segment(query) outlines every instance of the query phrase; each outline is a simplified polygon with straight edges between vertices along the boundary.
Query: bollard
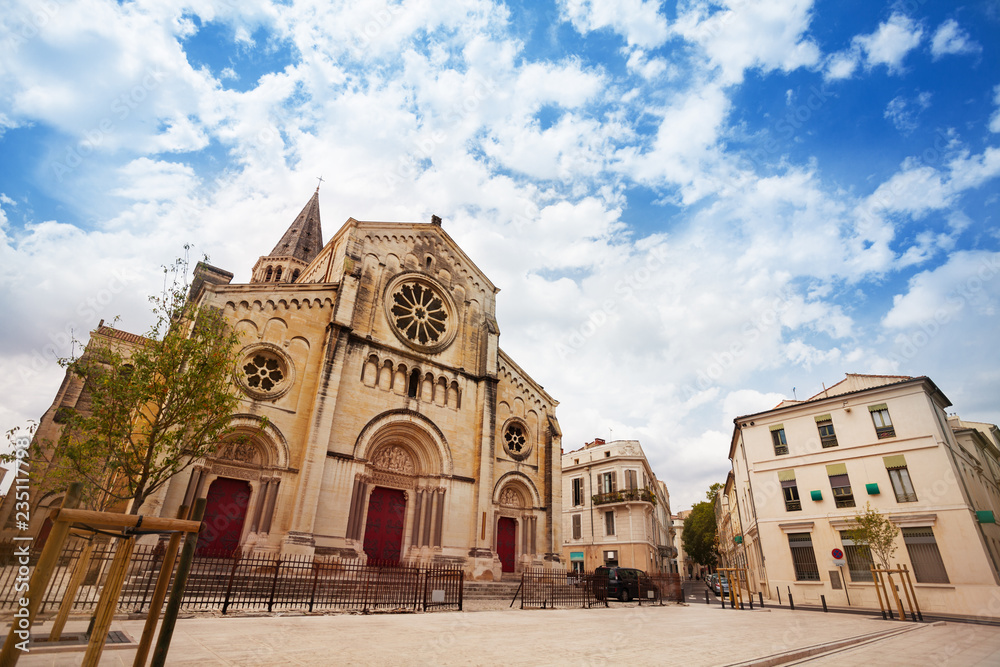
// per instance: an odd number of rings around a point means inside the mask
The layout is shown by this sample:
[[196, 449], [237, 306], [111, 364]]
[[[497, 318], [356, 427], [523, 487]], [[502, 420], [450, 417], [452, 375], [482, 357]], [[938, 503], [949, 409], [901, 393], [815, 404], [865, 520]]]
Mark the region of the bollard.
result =
[[780, 589], [777, 585], [776, 588], [776, 589], [778, 600], [779, 607], [781, 604], [781, 600]]
[[705, 601], [706, 605], [710, 604], [709, 595], [707, 588], [705, 591]]
[[794, 603], [792, 594], [791, 594], [789, 590], [788, 596], [790, 609], [794, 611]]
[[764, 608], [764, 604], [763, 599], [762, 592], [758, 592], [759, 600], [759, 604], [761, 608]]
[[820, 595], [821, 599], [822, 607], [824, 612], [828, 612], [827, 603], [826, 605], [825, 595]]

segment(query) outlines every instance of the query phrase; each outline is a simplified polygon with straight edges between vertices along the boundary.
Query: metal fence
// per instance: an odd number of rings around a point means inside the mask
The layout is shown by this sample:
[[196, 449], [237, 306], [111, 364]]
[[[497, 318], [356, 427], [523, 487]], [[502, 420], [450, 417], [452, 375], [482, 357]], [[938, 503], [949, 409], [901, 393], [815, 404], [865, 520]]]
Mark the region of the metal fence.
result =
[[[566, 572], [541, 569], [531, 569], [523, 572], [519, 592], [522, 608], [583, 607], [608, 606], [608, 579], [606, 571], [601, 573]], [[665, 600], [683, 602], [683, 597], [680, 574], [652, 574], [635, 579], [635, 590], [630, 589], [630, 598], [640, 604], [661, 604]]]
[[653, 573], [648, 575], [654, 584], [658, 587], [660, 596], [662, 600], [677, 602], [685, 602], [681, 576], [679, 573]]
[[[198, 555], [194, 558], [181, 607], [188, 610], [220, 610], [224, 614], [233, 609], [276, 611], [280, 609], [366, 611], [414, 610], [462, 610], [464, 572], [455, 566], [419, 567], [400, 565], [370, 565], [355, 561], [324, 557], [240, 553], [229, 556]], [[163, 549], [158, 546], [136, 546], [118, 604], [118, 612], [147, 612], [163, 556]], [[74, 600], [74, 611], [85, 612], [95, 609], [115, 551], [115, 543], [95, 545], [84, 580]], [[43, 597], [39, 612], [55, 611], [60, 605], [70, 578], [81, 556], [83, 545], [78, 543], [66, 547], [61, 555], [50, 584]], [[4, 542], [0, 544], [0, 611], [14, 609], [19, 572], [14, 543]], [[38, 557], [36, 553], [31, 555], [30, 568]]]
[[591, 574], [542, 569], [529, 569], [522, 572], [521, 585], [519, 591], [521, 602], [521, 608], [588, 607], [596, 605], [607, 606], [606, 595], [607, 577], [595, 577]]

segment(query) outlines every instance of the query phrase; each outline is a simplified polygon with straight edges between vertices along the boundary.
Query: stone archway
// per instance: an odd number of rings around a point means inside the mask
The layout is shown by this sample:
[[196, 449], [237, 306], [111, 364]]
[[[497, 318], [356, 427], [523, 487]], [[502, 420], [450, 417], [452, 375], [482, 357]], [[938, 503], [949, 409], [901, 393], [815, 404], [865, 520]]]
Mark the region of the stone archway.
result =
[[530, 567], [536, 557], [537, 539], [538, 512], [535, 505], [535, 490], [528, 479], [519, 474], [509, 473], [499, 480], [495, 488], [494, 498], [495, 510], [495, 536], [494, 545], [496, 556], [500, 563], [502, 572], [515, 572], [524, 567]]
[[436, 428], [422, 416], [415, 416], [404, 411], [397, 413], [384, 413], [374, 419], [363, 429], [357, 441], [355, 450], [357, 458], [364, 462], [364, 469], [357, 474], [347, 524], [346, 537], [363, 550], [369, 560], [396, 562], [414, 562], [430, 558], [443, 547], [444, 522], [446, 517], [445, 502], [447, 483], [442, 484], [442, 476], [447, 474], [451, 467], [450, 451]]

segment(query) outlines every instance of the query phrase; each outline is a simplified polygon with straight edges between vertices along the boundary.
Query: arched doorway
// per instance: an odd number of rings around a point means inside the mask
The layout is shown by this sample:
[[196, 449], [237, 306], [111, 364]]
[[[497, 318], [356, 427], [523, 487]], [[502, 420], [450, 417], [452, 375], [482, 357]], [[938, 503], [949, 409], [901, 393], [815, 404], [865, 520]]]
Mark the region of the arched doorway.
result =
[[250, 484], [243, 480], [219, 477], [212, 482], [208, 492], [206, 508], [203, 520], [203, 527], [198, 539], [197, 555], [230, 555], [238, 549], [249, 503], [251, 490]]
[[405, 491], [383, 487], [375, 487], [370, 495], [364, 538], [364, 550], [370, 562], [396, 564], [400, 562], [406, 507]]
[[517, 523], [516, 519], [509, 517], [500, 517], [497, 526], [497, 551], [502, 567], [502, 572], [515, 572], [516, 544]]

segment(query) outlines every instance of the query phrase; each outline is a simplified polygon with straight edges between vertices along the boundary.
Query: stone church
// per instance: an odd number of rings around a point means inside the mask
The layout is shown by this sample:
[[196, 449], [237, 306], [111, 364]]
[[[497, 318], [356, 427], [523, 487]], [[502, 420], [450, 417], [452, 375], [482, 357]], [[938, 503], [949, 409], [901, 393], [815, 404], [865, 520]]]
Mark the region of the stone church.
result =
[[[271, 251], [255, 263], [249, 284], [232, 284], [233, 273], [202, 263], [196, 268], [189, 298], [201, 306], [222, 309], [242, 338], [234, 381], [242, 395], [241, 412], [231, 418], [247, 437], [220, 444], [215, 457], [199, 460], [174, 478], [143, 506], [142, 513], [173, 516], [181, 504], [206, 496], [209, 505], [199, 548], [330, 555], [384, 562], [459, 564], [474, 578], [499, 579], [502, 573], [559, 563], [561, 544], [561, 432], [555, 415], [556, 401], [500, 348], [494, 301], [499, 290], [444, 230], [436, 215], [429, 223], [346, 222], [324, 245], [317, 190]], [[96, 333], [114, 336], [125, 333], [103, 326]], [[258, 416], [267, 416], [267, 427], [258, 429]]]

